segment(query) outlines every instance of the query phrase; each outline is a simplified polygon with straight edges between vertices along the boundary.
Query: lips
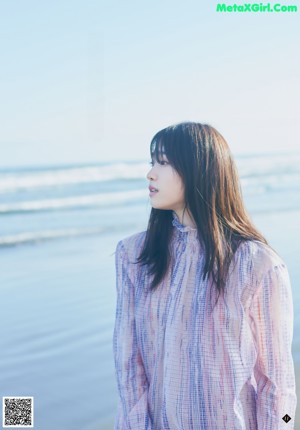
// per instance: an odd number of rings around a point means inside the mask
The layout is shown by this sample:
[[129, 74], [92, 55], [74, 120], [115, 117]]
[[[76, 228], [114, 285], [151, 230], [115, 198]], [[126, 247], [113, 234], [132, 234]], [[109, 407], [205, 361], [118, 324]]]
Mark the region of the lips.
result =
[[155, 188], [156, 187], [150, 186], [148, 187], [150, 192], [159, 191]]

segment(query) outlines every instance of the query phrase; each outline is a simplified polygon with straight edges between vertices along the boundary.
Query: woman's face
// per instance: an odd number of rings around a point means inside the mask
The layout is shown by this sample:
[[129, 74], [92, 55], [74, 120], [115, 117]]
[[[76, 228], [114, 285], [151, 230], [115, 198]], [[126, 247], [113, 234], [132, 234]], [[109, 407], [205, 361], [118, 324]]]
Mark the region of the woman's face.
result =
[[153, 208], [157, 209], [172, 210], [180, 214], [184, 207], [184, 185], [181, 178], [177, 172], [169, 163], [166, 155], [162, 152], [161, 159], [161, 165], [157, 160], [153, 159], [151, 170], [148, 172], [147, 177], [150, 185], [159, 190], [150, 196], [150, 200]]

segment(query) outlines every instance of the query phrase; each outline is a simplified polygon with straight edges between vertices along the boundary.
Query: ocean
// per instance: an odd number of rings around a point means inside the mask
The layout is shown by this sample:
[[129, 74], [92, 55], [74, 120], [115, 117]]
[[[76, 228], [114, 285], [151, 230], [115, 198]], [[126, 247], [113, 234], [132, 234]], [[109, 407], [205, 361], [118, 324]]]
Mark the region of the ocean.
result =
[[[34, 396], [34, 427], [39, 430], [112, 430], [117, 404], [117, 391], [112, 350], [112, 341], [116, 302], [114, 254], [117, 242], [125, 237], [146, 229], [151, 207], [146, 176], [150, 166], [147, 161], [0, 168], [0, 263], [1, 343], [0, 366], [0, 396]], [[300, 300], [300, 266], [298, 262], [300, 223], [300, 153], [256, 154], [236, 157], [245, 204], [255, 224], [286, 262], [292, 283], [295, 314], [293, 352], [297, 381], [300, 377]], [[296, 420], [300, 429], [300, 418], [298, 413]]]

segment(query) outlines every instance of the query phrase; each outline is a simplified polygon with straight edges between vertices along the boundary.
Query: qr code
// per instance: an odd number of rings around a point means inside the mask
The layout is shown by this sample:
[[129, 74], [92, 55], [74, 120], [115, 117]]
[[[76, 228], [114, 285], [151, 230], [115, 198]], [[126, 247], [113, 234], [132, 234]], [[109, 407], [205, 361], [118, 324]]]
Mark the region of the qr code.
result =
[[14, 397], [3, 397], [3, 427], [33, 427], [33, 397]]

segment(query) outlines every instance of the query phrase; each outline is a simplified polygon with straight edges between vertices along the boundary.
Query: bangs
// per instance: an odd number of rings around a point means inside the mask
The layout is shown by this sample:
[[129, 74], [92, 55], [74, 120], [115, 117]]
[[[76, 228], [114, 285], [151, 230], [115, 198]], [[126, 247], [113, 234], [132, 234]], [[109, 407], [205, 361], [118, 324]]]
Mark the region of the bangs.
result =
[[182, 146], [182, 136], [174, 132], [177, 130], [177, 126], [172, 126], [161, 130], [154, 135], [150, 144], [150, 154], [152, 161], [156, 161], [161, 164], [164, 160], [163, 161], [164, 156], [167, 158], [168, 164], [172, 166], [176, 170], [180, 170], [181, 155], [180, 146]]
[[153, 138], [152, 143], [151, 141], [150, 148], [151, 158], [156, 160], [159, 162], [161, 162], [163, 158], [163, 155], [166, 155], [165, 150], [165, 146], [161, 139], [159, 139]]

